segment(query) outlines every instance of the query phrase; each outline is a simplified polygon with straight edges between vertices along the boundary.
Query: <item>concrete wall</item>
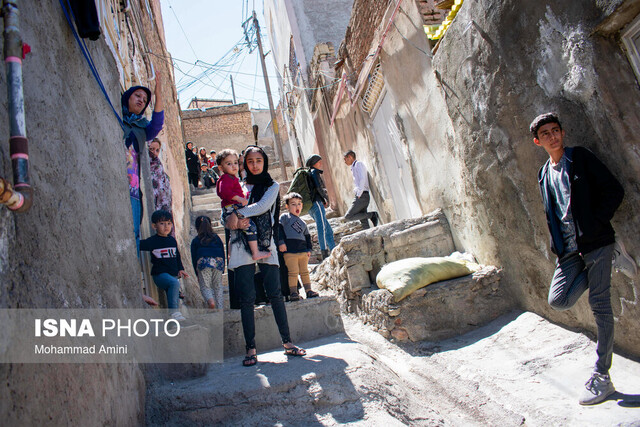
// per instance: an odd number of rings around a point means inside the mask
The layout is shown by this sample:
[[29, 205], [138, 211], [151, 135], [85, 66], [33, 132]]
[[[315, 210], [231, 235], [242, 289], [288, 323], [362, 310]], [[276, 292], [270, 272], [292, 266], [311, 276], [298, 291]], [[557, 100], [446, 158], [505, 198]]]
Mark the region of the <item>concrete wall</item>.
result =
[[282, 76], [282, 67], [289, 65], [289, 56], [290, 40], [293, 36], [297, 59], [300, 64], [305, 80], [307, 79], [307, 68], [313, 56], [315, 46], [319, 43], [331, 42], [337, 48], [343, 40], [354, 2], [353, 0], [327, 0], [320, 2], [312, 0], [293, 1], [289, 0], [265, 0], [264, 8], [269, 41], [275, 54], [275, 64]]
[[291, 7], [295, 14], [300, 39], [300, 43], [296, 45], [296, 50], [304, 78], [307, 79], [308, 73], [307, 67], [313, 56], [315, 46], [319, 43], [331, 42], [336, 48], [342, 42], [349, 20], [354, 0], [326, 0], [321, 2], [313, 0], [303, 0], [301, 1], [290, 1]]
[[[553, 109], [561, 114], [569, 145], [582, 144], [596, 153], [611, 169], [626, 189], [626, 198], [612, 222], [633, 257], [640, 256], [638, 239], [640, 220], [633, 212], [638, 210], [640, 165], [637, 137], [640, 130], [640, 89], [626, 57], [615, 39], [602, 37], [591, 32], [621, 2], [590, 2], [550, 3], [483, 0], [465, 3], [434, 56], [422, 30], [422, 19], [414, 2], [403, 2], [404, 13], [398, 14], [384, 44], [380, 59], [388, 96], [392, 97], [396, 120], [403, 137], [419, 202], [424, 212], [441, 207], [449, 220], [457, 249], [473, 252], [482, 263], [504, 267], [504, 279], [523, 308], [537, 312], [562, 324], [594, 330], [594, 321], [585, 297], [574, 309], [562, 313], [551, 310], [547, 303], [548, 287], [556, 259], [549, 251], [548, 234], [535, 174], [548, 155], [533, 144], [527, 127], [534, 116]], [[351, 197], [352, 184], [348, 168], [342, 164], [341, 150], [352, 147], [369, 168], [374, 197], [386, 219], [394, 219], [382, 202], [391, 196], [370, 128], [372, 119], [356, 105], [351, 108], [347, 94], [339, 105], [335, 125], [329, 129], [328, 120], [320, 122], [339, 202], [345, 208]], [[634, 332], [639, 327], [638, 284], [617, 273], [613, 275], [612, 301], [616, 318], [616, 346], [636, 355], [640, 354], [640, 336]], [[371, 47], [363, 42], [376, 28], [353, 24], [363, 19], [356, 7], [341, 55], [352, 59], [353, 68], [360, 64], [357, 60], [376, 46], [378, 40], [371, 38]], [[333, 97], [329, 101], [325, 117], [332, 113]]]
[[[316, 141], [314, 117], [309, 104], [308, 92], [301, 89], [302, 85], [312, 87], [316, 83], [309, 80], [310, 61], [314, 58], [314, 49], [318, 43], [331, 43], [337, 48], [343, 40], [354, 0], [334, 0], [319, 2], [313, 1], [265, 0], [265, 14], [268, 31], [278, 73], [281, 79], [286, 75], [285, 89], [297, 93], [298, 100], [293, 119], [289, 117], [285, 118], [289, 141], [288, 145], [298, 164], [298, 143], [304, 161], [312, 154], [320, 151]], [[297, 83], [297, 90], [291, 81], [290, 62], [290, 45], [292, 37], [297, 60], [300, 65], [302, 80]], [[281, 99], [286, 100], [285, 93]]]
[[[29, 141], [31, 183], [36, 193], [32, 208], [27, 213], [15, 214], [0, 205], [0, 308], [45, 307], [107, 308], [142, 307], [140, 269], [136, 253], [121, 128], [92, 75], [75, 41], [58, 2], [21, 1], [19, 6], [22, 39], [31, 45], [32, 51], [23, 62], [24, 90], [27, 134]], [[145, 382], [138, 364], [29, 365], [1, 364], [0, 410], [4, 424], [136, 425], [143, 423]], [[119, 114], [121, 91], [118, 68], [111, 52], [102, 36], [98, 41], [85, 41], [110, 98]], [[167, 122], [162, 138], [172, 142], [180, 133], [176, 105], [172, 105], [169, 69], [156, 62], [156, 70], [163, 74], [167, 95], [165, 99]], [[157, 19], [155, 27], [145, 35], [155, 52], [161, 52], [162, 22], [159, 18], [159, 2], [151, 1], [154, 16], [150, 17], [137, 1], [131, 4], [142, 14], [144, 30], [151, 29], [150, 19]], [[165, 151], [165, 166], [171, 177], [178, 226], [184, 207], [183, 186], [170, 150]], [[0, 99], [0, 140], [7, 141], [9, 136], [6, 91]], [[0, 175], [11, 180], [11, 168], [8, 145], [0, 143]], [[7, 87], [4, 66], [0, 76], [0, 87]], [[140, 43], [140, 34], [135, 33], [135, 42]]]

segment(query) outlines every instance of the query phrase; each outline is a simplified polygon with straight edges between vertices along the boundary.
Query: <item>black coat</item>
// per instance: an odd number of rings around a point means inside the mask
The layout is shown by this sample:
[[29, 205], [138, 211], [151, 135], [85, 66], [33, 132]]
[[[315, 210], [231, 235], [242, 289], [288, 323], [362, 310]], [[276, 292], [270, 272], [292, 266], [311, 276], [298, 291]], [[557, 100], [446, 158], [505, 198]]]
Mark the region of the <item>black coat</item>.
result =
[[188, 172], [190, 173], [199, 174], [200, 168], [199, 159], [198, 161], [198, 156], [188, 149], [185, 149], [185, 153]]
[[[584, 254], [615, 242], [615, 234], [610, 221], [623, 199], [624, 191], [621, 185], [604, 164], [590, 151], [583, 147], [567, 147], [564, 152], [569, 162], [570, 196], [570, 205], [576, 230], [576, 242], [580, 253]], [[559, 220], [554, 212], [552, 196], [549, 187], [547, 171], [550, 163], [549, 159], [538, 173], [539, 184], [545, 208], [548, 226], [551, 236], [551, 250], [560, 257], [564, 255], [562, 234], [560, 230]]]

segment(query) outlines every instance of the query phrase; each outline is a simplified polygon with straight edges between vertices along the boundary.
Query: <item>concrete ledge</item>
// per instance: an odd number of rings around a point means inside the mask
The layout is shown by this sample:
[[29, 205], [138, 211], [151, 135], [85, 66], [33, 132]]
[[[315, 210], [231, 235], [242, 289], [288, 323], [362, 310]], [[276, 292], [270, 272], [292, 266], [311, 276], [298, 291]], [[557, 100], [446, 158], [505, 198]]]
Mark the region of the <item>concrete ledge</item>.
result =
[[[335, 334], [344, 331], [340, 313], [339, 303], [332, 297], [320, 297], [311, 299], [285, 303], [292, 342], [299, 343]], [[282, 344], [272, 310], [270, 306], [261, 306], [255, 308], [256, 334], [256, 346], [259, 352], [280, 348]], [[226, 358], [245, 354], [245, 345], [240, 314], [240, 310], [225, 310], [224, 325], [224, 357]]]

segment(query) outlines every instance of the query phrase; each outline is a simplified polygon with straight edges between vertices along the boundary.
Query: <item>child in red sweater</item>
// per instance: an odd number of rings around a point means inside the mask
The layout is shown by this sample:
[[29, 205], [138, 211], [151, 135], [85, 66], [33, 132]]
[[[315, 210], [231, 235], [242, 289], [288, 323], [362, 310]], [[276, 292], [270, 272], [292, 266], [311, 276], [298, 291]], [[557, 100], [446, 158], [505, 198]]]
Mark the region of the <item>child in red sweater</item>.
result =
[[[223, 223], [228, 215], [235, 212], [239, 219], [244, 217], [236, 211], [236, 208], [246, 206], [248, 201], [237, 176], [239, 166], [238, 161], [239, 157], [236, 151], [229, 149], [225, 149], [216, 155], [216, 161], [222, 174], [216, 184], [217, 194], [221, 199]], [[248, 229], [244, 230], [252, 256], [253, 260], [257, 260], [269, 257], [271, 253], [259, 251], [257, 240], [257, 230], [255, 222], [251, 221]]]

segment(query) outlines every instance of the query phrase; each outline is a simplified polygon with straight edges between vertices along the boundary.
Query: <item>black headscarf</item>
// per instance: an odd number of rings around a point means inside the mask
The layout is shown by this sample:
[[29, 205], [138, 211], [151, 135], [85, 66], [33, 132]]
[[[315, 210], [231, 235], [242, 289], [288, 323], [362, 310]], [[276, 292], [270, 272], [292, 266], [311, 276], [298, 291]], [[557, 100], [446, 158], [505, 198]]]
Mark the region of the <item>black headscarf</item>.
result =
[[[243, 162], [244, 168], [247, 174], [246, 183], [254, 185], [249, 201], [249, 203], [254, 203], [260, 200], [267, 188], [271, 186], [274, 182], [274, 181], [268, 172], [268, 165], [269, 167], [268, 157], [262, 148], [254, 145], [249, 145], [244, 151], [244, 158]], [[247, 166], [247, 155], [251, 152], [257, 152], [262, 155], [264, 162], [264, 166], [262, 172], [257, 175], [252, 174]]]
[[306, 167], [311, 167], [317, 163], [318, 161], [322, 160], [322, 157], [320, 155], [316, 154], [312, 154], [307, 160], [305, 164]]
[[[274, 184], [274, 181], [268, 172], [268, 157], [262, 148], [254, 145], [250, 145], [245, 149], [244, 162], [245, 171], [247, 172], [246, 183], [253, 185], [249, 200], [249, 204], [256, 203], [263, 197], [266, 190]], [[273, 222], [272, 223], [271, 209], [260, 215], [251, 218], [256, 225], [258, 237], [258, 246], [261, 251], [266, 251], [269, 249], [272, 236], [275, 242], [278, 240], [279, 215], [280, 205], [280, 197], [278, 194], [275, 204], [275, 210]], [[257, 152], [261, 154], [264, 162], [264, 166], [262, 172], [257, 175], [252, 174], [247, 166], [247, 155], [252, 152]], [[248, 249], [248, 244], [244, 233], [240, 233], [247, 249]]]

